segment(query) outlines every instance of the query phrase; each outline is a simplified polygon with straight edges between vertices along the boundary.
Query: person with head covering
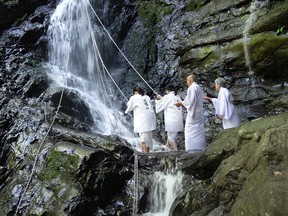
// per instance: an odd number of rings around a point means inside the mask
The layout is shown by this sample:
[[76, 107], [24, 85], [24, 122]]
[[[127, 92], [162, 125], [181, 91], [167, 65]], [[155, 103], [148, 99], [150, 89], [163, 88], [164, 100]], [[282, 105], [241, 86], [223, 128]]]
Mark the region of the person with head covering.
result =
[[137, 86], [133, 88], [133, 97], [132, 95], [127, 103], [127, 109], [125, 110], [125, 114], [126, 114], [131, 111], [133, 111], [134, 124], [134, 132], [139, 134], [140, 141], [140, 145], [142, 152], [147, 153], [149, 153], [150, 149], [153, 149], [152, 136], [152, 131], [156, 129], [156, 117], [151, 101], [150, 97], [146, 95], [144, 95], [144, 92], [142, 88], [138, 86]]
[[188, 76], [186, 81], [188, 87], [187, 94], [183, 102], [177, 102], [176, 107], [183, 106], [187, 109], [187, 114], [184, 133], [185, 133], [185, 150], [189, 152], [197, 151], [198, 150], [202, 150], [206, 148], [206, 143], [204, 125], [203, 102], [204, 93], [201, 87], [196, 83], [196, 77], [193, 73], [192, 75]]
[[176, 140], [177, 135], [179, 131], [183, 131], [184, 126], [183, 125], [183, 112], [182, 107], [178, 107], [174, 104], [181, 101], [181, 98], [177, 95], [175, 95], [175, 92], [173, 86], [169, 85], [170, 86], [166, 86], [165, 90], [166, 94], [164, 97], [157, 95], [157, 100], [155, 101], [156, 105], [156, 113], [158, 113], [162, 111], [164, 111], [164, 118], [165, 130], [167, 133], [167, 140], [166, 144], [167, 148], [172, 147], [172, 149], [176, 151], [178, 150]]
[[225, 88], [225, 80], [222, 78], [217, 78], [215, 81], [215, 88], [218, 93], [218, 97], [217, 98], [205, 97], [203, 98], [205, 99], [212, 102], [215, 109], [216, 114], [218, 118], [222, 121], [223, 127], [225, 129], [237, 127], [240, 123], [240, 119], [237, 113], [236, 112], [235, 107], [233, 104], [233, 98], [231, 94], [227, 88]]

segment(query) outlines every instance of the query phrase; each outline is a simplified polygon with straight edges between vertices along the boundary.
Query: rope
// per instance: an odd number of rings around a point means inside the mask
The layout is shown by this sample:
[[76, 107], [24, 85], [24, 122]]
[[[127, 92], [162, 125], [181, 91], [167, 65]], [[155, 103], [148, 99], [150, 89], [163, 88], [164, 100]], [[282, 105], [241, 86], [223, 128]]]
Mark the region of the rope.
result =
[[[92, 37], [93, 44], [96, 51], [98, 55], [98, 57], [106, 73], [109, 76], [116, 87], [125, 99], [127, 102], [128, 100], [128, 99], [117, 84], [111, 75], [104, 62], [101, 55], [96, 42], [95, 37]], [[103, 80], [102, 73], [100, 73], [100, 80], [102, 84], [104, 90], [107, 94], [108, 96], [108, 91], [106, 87], [105, 82], [104, 83], [105, 78], [105, 76]], [[115, 133], [117, 134], [117, 130], [115, 129], [119, 128], [118, 123], [118, 121], [116, 121], [116, 127], [113, 127]], [[108, 114], [108, 118], [110, 122], [110, 123], [112, 126], [115, 122], [111, 120], [109, 113]], [[108, 97], [108, 102], [111, 108], [113, 107], [111, 100], [110, 101]], [[111, 90], [110, 88], [110, 91], [112, 94]]]
[[134, 193], [133, 208], [133, 216], [136, 216], [138, 211], [138, 199], [139, 193], [138, 189], [139, 183], [139, 178], [138, 161], [138, 155], [137, 151], [134, 151], [134, 188], [133, 195]]
[[[27, 183], [18, 203], [17, 207], [14, 215], [17, 216], [19, 209], [24, 198], [28, 190], [36, 170], [35, 170], [37, 162], [38, 162], [38, 157], [46, 139], [48, 136], [49, 132], [50, 132], [55, 121], [60, 108], [64, 93], [64, 86], [63, 86], [60, 97], [59, 101], [55, 114], [45, 135], [37, 150], [30, 175], [29, 176]], [[133, 211], [133, 215], [137, 215], [138, 205], [138, 156], [137, 151], [135, 151], [134, 168], [134, 194]], [[125, 59], [134, 70], [150, 89], [156, 94], [158, 93], [146, 82], [146, 81], [140, 74], [127, 58], [117, 45], [99, 18], [89, 1], [88, 0], [89, 5], [94, 13], [96, 17], [114, 44]], [[104, 63], [99, 51], [97, 45], [94, 44], [97, 51], [99, 55], [98, 55], [102, 65], [105, 70], [105, 71], [111, 79], [114, 84], [125, 99], [127, 101], [128, 101], [127, 97], [126, 97], [117, 84], [109, 72], [105, 64]], [[94, 39], [93, 41], [95, 43], [96, 43]], [[106, 85], [103, 82], [104, 86]]]
[[61, 93], [58, 105], [56, 111], [56, 112], [52, 121], [44, 137], [37, 150], [33, 164], [31, 173], [29, 177], [28, 181], [22, 194], [19, 201], [14, 215], [17, 216], [17, 214], [19, 210], [21, 204], [24, 198], [25, 194], [26, 194], [34, 175], [36, 166], [38, 159], [39, 154], [45, 141], [55, 121], [60, 108], [63, 97], [64, 92], [64, 88], [63, 86]]
[[[66, 72], [64, 75], [64, 80], [66, 83], [63, 83], [63, 87], [62, 88], [61, 93], [56, 111], [54, 116], [46, 133], [44, 137], [37, 150], [33, 164], [32, 168], [31, 173], [29, 176], [27, 183], [23, 192], [18, 203], [14, 216], [17, 216], [20, 206], [24, 198], [24, 197], [28, 190], [34, 175], [37, 162], [38, 162], [38, 157], [41, 149], [44, 144], [45, 141], [48, 136], [49, 132], [50, 132], [55, 121], [61, 106], [61, 104], [63, 97], [65, 88], [65, 84], [67, 84], [67, 69], [66, 68]], [[70, 61], [67, 58], [67, 62]], [[68, 63], [66, 63], [66, 64], [67, 65]]]
[[[102, 58], [96, 42], [94, 38], [93, 41], [93, 43], [95, 47], [98, 54], [98, 56], [105, 71], [111, 79], [113, 83], [125, 99], [127, 102], [128, 100], [128, 99], [125, 95], [121, 90], [120, 88], [115, 81], [111, 75], [109, 71], [104, 63], [103, 59]], [[107, 88], [105, 88], [106, 86], [105, 84], [102, 80], [102, 83], [105, 89]]]
[[89, 5], [91, 9], [95, 15], [95, 16], [107, 34], [110, 39], [116, 47], [121, 54], [131, 67], [143, 81], [156, 95], [158, 94], [149, 84], [137, 70], [125, 55], [119, 47], [111, 36], [107, 29], [105, 27], [101, 20], [95, 11], [90, 2], [88, 2]]

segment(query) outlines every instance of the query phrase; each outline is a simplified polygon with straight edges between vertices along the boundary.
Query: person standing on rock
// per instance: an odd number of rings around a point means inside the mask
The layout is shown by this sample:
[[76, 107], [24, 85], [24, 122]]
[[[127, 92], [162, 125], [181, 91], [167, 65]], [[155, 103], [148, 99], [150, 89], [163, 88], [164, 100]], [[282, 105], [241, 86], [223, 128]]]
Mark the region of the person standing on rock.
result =
[[233, 104], [233, 98], [231, 94], [227, 88], [225, 88], [225, 80], [222, 78], [217, 78], [215, 81], [215, 88], [218, 93], [218, 97], [217, 98], [205, 97], [203, 98], [205, 99], [212, 102], [216, 112], [217, 117], [222, 121], [223, 127], [225, 129], [233, 128], [238, 126], [240, 123], [240, 119], [237, 113]]
[[148, 95], [144, 95], [144, 92], [142, 88], [138, 86], [137, 86], [133, 88], [133, 97], [132, 95], [127, 103], [127, 109], [125, 110], [125, 114], [126, 114], [131, 111], [133, 111], [134, 124], [134, 131], [135, 133], [139, 133], [140, 141], [140, 146], [143, 153], [149, 153], [150, 149], [154, 148], [153, 147], [152, 136], [152, 131], [156, 129], [156, 116], [152, 105], [151, 100]]
[[181, 101], [181, 98], [177, 95], [175, 95], [175, 92], [173, 87], [169, 85], [165, 89], [166, 94], [163, 98], [159, 95], [157, 95], [157, 100], [155, 101], [156, 105], [156, 113], [158, 113], [162, 111], [164, 111], [164, 116], [165, 130], [167, 133], [167, 138], [166, 147], [172, 147], [173, 150], [178, 151], [176, 140], [177, 135], [179, 131], [183, 131], [184, 126], [183, 125], [183, 111], [181, 106], [178, 107], [174, 104]]
[[193, 74], [187, 77], [187, 84], [188, 88], [187, 90], [187, 94], [183, 102], [178, 102], [175, 104], [177, 107], [184, 106], [187, 110], [187, 114], [184, 133], [185, 133], [185, 151], [191, 152], [206, 149], [206, 143], [204, 125], [203, 102], [204, 93], [201, 87], [197, 84], [196, 80], [196, 76]]

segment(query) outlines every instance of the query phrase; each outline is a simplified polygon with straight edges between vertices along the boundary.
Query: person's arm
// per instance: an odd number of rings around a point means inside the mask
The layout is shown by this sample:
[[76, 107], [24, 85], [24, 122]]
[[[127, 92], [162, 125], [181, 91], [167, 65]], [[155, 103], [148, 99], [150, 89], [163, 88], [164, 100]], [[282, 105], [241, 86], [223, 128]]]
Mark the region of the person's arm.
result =
[[178, 107], [183, 106], [183, 103], [181, 102], [177, 102], [174, 104]]
[[[226, 105], [226, 99], [223, 91], [220, 91], [218, 95], [218, 97], [214, 102], [216, 107], [217, 107], [216, 111], [217, 109], [217, 115], [220, 120], [223, 121], [224, 119], [226, 107], [227, 103]], [[212, 101], [213, 103], [213, 100]]]
[[208, 101], [212, 102], [212, 98], [210, 97], [204, 96], [203, 98]]
[[197, 93], [198, 91], [197, 86], [192, 84], [187, 90], [187, 94], [184, 100], [183, 102], [182, 100], [182, 104], [186, 109], [191, 111], [194, 112], [195, 105], [197, 101]]
[[156, 113], [158, 113], [164, 110], [168, 107], [169, 101], [167, 97], [168, 96], [163, 96], [165, 97], [161, 97], [161, 99], [155, 101], [156, 103], [156, 107], [155, 105], [156, 111]]
[[127, 113], [133, 110], [133, 102], [131, 97], [127, 103], [127, 109], [125, 110], [125, 114], [129, 114]]
[[156, 97], [157, 100], [159, 100], [163, 97], [161, 95], [157, 94]]

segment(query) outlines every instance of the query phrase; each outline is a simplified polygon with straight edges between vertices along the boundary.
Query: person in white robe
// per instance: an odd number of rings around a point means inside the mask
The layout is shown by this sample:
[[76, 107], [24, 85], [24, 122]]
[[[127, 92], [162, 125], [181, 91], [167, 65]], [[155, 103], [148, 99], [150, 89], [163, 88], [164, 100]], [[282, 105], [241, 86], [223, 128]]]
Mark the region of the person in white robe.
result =
[[157, 95], [157, 100], [155, 101], [156, 105], [156, 113], [158, 113], [162, 111], [164, 111], [164, 120], [165, 130], [167, 133], [167, 138], [166, 147], [172, 147], [173, 150], [178, 151], [177, 144], [176, 140], [178, 132], [183, 131], [184, 126], [183, 121], [183, 113], [182, 106], [178, 107], [174, 104], [181, 101], [181, 99], [177, 94], [176, 96], [172, 86], [167, 86], [165, 92], [166, 90], [166, 94], [163, 98], [159, 95]]
[[153, 149], [152, 135], [152, 131], [156, 129], [156, 117], [152, 104], [150, 97], [146, 95], [142, 95], [145, 93], [144, 92], [139, 86], [135, 86], [133, 90], [134, 95], [130, 97], [129, 101], [127, 103], [127, 109], [125, 110], [125, 114], [126, 114], [131, 111], [133, 111], [134, 124], [134, 132], [139, 134], [140, 141], [140, 145], [142, 152], [147, 153], [149, 153], [150, 149]]
[[235, 109], [233, 102], [234, 101], [232, 96], [228, 89], [224, 87], [225, 85], [225, 80], [222, 78], [217, 78], [215, 81], [215, 88], [218, 93], [218, 97], [217, 98], [205, 97], [203, 98], [212, 102], [215, 109], [215, 112], [218, 118], [222, 121], [223, 127], [223, 129], [227, 129], [237, 127], [240, 123], [241, 122], [239, 117]]
[[185, 151], [192, 152], [200, 150], [204, 150], [206, 147], [206, 143], [204, 125], [203, 102], [204, 93], [201, 87], [197, 84], [196, 80], [196, 76], [193, 74], [187, 77], [187, 85], [188, 87], [187, 94], [183, 102], [176, 103], [176, 106], [184, 106], [187, 110], [187, 114], [184, 133], [185, 133]]

